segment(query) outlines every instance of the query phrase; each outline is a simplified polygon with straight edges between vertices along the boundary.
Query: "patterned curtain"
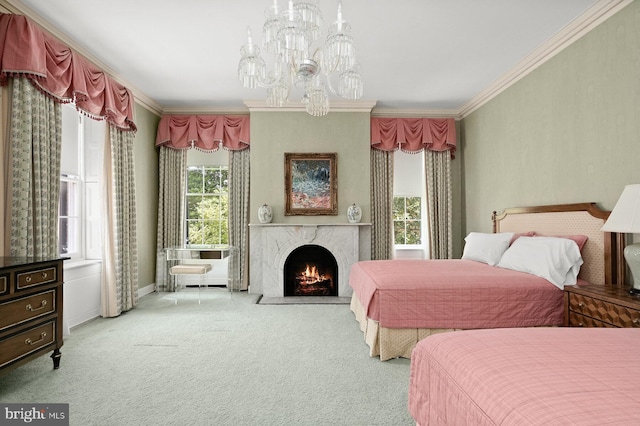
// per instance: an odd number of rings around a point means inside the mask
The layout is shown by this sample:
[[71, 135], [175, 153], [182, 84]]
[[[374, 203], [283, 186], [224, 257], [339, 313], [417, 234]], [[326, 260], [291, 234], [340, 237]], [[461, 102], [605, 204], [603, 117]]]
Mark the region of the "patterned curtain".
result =
[[12, 204], [11, 199], [11, 188], [7, 185], [10, 181], [12, 160], [9, 148], [9, 138], [8, 129], [10, 125], [10, 105], [9, 101], [10, 95], [9, 86], [0, 86], [0, 179], [0, 196], [4, 201], [0, 209], [0, 227], [3, 231], [0, 235], [0, 256], [9, 256], [10, 252], [11, 228], [10, 217]]
[[449, 151], [438, 152], [425, 150], [424, 154], [427, 191], [427, 209], [429, 228], [430, 259], [448, 259], [452, 257], [452, 203], [451, 180], [451, 156]]
[[26, 78], [18, 77], [13, 79], [11, 110], [11, 123], [9, 147], [12, 171], [7, 183], [11, 187], [10, 238], [10, 247], [6, 252], [13, 256], [38, 256], [53, 257], [58, 255], [58, 234], [57, 230], [60, 182], [61, 140], [61, 106], [37, 90]]
[[173, 277], [167, 273], [168, 267], [164, 248], [175, 246], [182, 246], [185, 240], [184, 231], [184, 201], [186, 184], [187, 150], [179, 150], [160, 145], [159, 162], [159, 190], [158, 213], [157, 246], [156, 284], [158, 290], [173, 291], [175, 287]]
[[372, 239], [371, 256], [372, 260], [393, 259], [393, 222], [392, 218], [393, 198], [393, 151], [384, 151], [376, 149], [371, 149], [371, 205], [372, 229]]
[[131, 309], [137, 304], [138, 294], [136, 216], [136, 204], [133, 148], [134, 132], [125, 132], [110, 126], [110, 139], [105, 145], [105, 165], [104, 169], [105, 181], [104, 199], [105, 225], [102, 284], [102, 303], [101, 316], [106, 317], [113, 317]]
[[[249, 242], [248, 238], [249, 206], [250, 162], [250, 151], [248, 148], [240, 151], [230, 151], [229, 166], [229, 244], [237, 248], [229, 260], [229, 274], [231, 290], [240, 289], [245, 291], [248, 287], [248, 264]], [[239, 288], [233, 288], [236, 284], [232, 283], [238, 283]]]

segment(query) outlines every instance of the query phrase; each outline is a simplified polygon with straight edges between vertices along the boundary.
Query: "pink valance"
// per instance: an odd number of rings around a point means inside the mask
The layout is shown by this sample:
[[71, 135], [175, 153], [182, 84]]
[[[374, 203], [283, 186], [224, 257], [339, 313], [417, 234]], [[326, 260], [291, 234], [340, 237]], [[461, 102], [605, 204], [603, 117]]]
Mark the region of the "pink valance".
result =
[[403, 151], [412, 153], [424, 150], [441, 151], [449, 150], [453, 159], [456, 147], [456, 139], [455, 120], [451, 118], [390, 118], [372, 117], [371, 122], [371, 148], [386, 151], [394, 151], [399, 149]]
[[249, 147], [250, 130], [249, 115], [230, 116], [222, 115], [163, 115], [159, 123], [156, 140], [156, 145], [164, 145], [176, 149], [185, 149], [194, 148], [204, 151], [217, 151], [222, 143], [224, 150], [242, 150]]
[[72, 50], [24, 16], [12, 14], [0, 14], [0, 85], [7, 85], [9, 77], [21, 75], [28, 78], [36, 88], [60, 102], [74, 102], [78, 110], [96, 119], [105, 119], [118, 128], [125, 131], [135, 131], [136, 127], [133, 120], [134, 98], [127, 88], [116, 82], [82, 56]]

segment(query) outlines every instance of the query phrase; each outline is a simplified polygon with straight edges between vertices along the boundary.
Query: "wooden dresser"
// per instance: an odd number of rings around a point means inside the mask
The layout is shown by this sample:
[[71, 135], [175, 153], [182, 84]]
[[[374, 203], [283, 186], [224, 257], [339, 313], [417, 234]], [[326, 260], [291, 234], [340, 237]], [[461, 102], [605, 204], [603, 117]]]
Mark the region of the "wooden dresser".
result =
[[23, 364], [52, 350], [53, 368], [58, 369], [61, 355], [60, 349], [63, 344], [62, 322], [63, 318], [63, 258], [11, 257], [0, 257], [0, 373]]
[[640, 297], [628, 294], [628, 288], [623, 288], [611, 286], [589, 285], [587, 286], [565, 286], [564, 290], [565, 304], [565, 316], [564, 325], [574, 327], [640, 327]]

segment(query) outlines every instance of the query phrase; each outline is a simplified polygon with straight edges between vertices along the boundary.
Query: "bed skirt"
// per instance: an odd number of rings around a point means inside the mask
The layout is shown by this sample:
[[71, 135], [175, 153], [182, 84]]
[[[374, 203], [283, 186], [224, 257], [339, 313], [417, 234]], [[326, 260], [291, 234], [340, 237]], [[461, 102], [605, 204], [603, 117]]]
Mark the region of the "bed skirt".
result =
[[365, 342], [370, 348], [370, 356], [375, 357], [379, 356], [381, 361], [385, 361], [391, 359], [399, 357], [411, 359], [411, 352], [418, 341], [433, 334], [458, 330], [460, 329], [402, 329], [381, 327], [378, 322], [367, 317], [364, 308], [354, 293], [351, 298], [350, 307], [356, 318], [364, 335]]

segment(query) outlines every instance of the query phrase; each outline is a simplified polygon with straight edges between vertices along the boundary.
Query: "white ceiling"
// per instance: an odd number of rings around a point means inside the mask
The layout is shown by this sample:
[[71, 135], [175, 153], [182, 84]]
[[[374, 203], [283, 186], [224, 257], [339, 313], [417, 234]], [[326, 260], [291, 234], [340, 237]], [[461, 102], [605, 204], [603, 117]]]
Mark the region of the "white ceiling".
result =
[[[622, 4], [625, 0], [399, 0], [391, 1], [343, 0], [343, 17], [351, 23], [365, 86], [364, 99], [376, 102], [376, 108], [422, 111], [439, 111], [443, 114], [460, 115], [521, 76], [592, 27]], [[88, 57], [132, 90], [135, 97], [162, 112], [228, 110], [246, 109], [244, 101], [265, 98], [264, 89], [242, 89], [236, 77], [240, 46], [246, 42], [247, 25], [260, 42], [264, 11], [272, 0], [183, 0], [176, 2], [164, 0], [1, 0], [11, 10], [29, 16]], [[338, 0], [317, 0], [326, 23], [335, 20]], [[286, 0], [279, 0], [283, 8]]]

